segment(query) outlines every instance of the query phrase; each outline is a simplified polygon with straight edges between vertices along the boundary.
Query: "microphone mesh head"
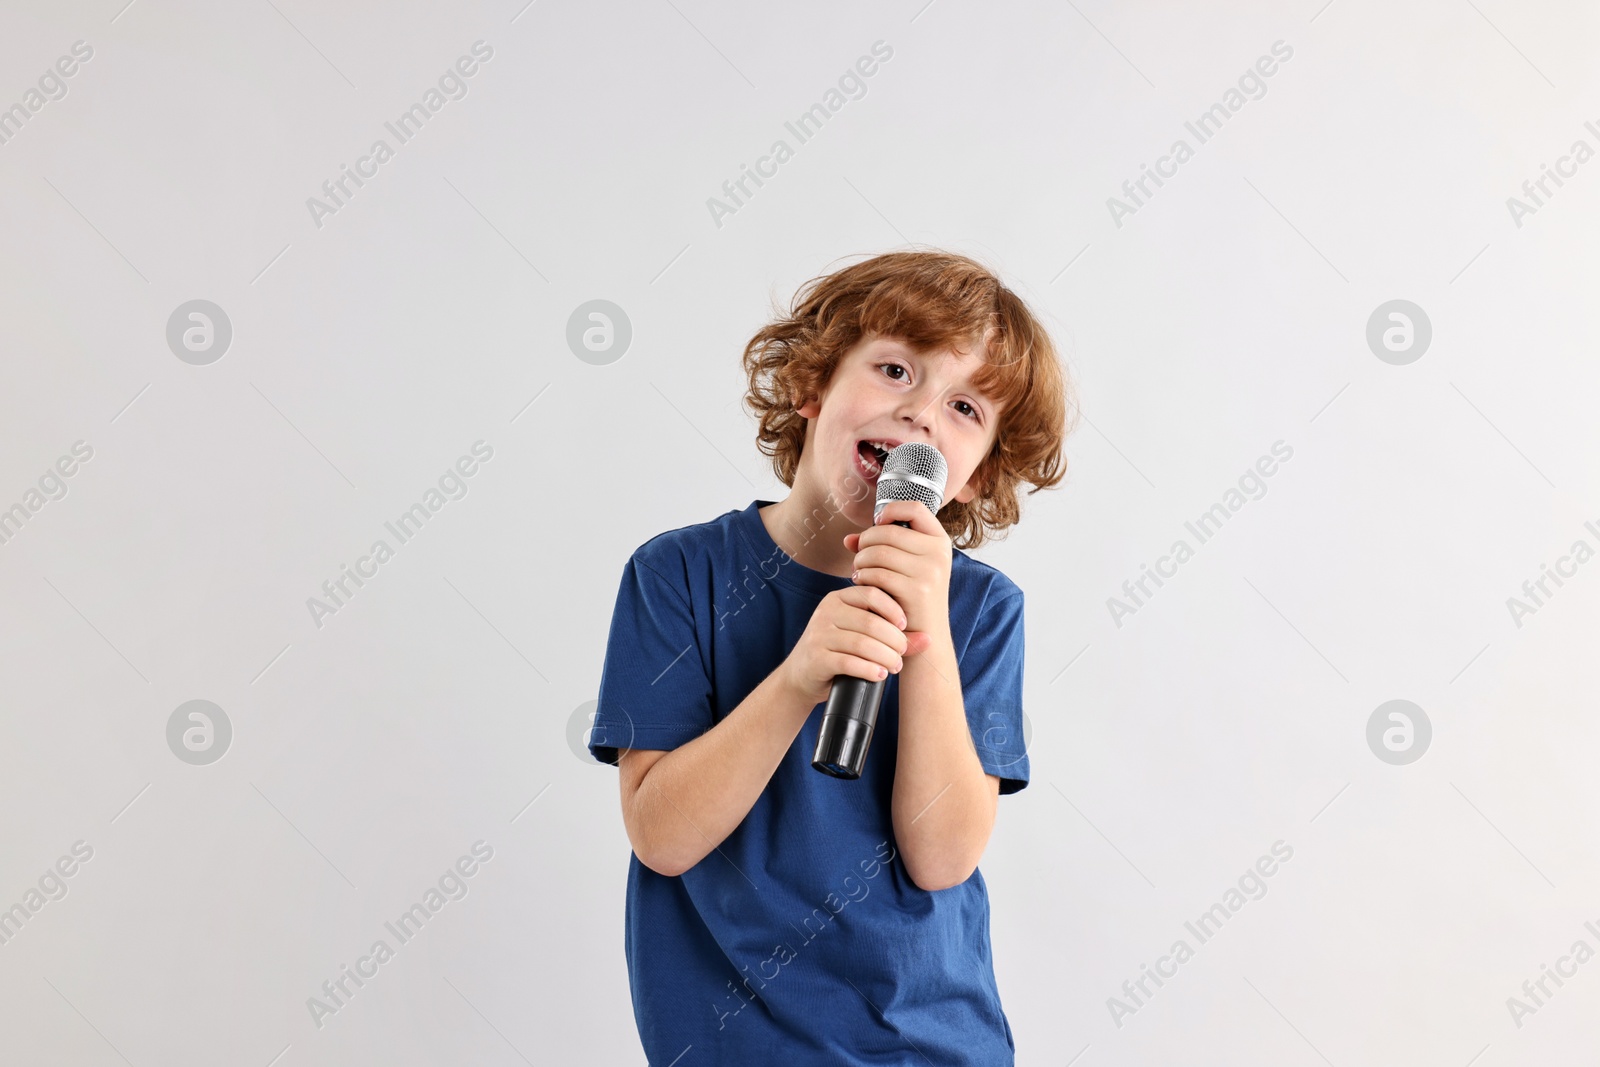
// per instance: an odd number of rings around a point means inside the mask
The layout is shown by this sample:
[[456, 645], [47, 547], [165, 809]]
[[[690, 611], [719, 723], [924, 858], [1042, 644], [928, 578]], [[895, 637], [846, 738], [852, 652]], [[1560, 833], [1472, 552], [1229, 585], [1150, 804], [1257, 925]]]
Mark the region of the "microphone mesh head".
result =
[[948, 472], [947, 462], [941, 453], [931, 445], [918, 442], [907, 442], [891, 449], [884, 462], [882, 471], [876, 484], [875, 522], [889, 502], [901, 500], [920, 500], [936, 516], [942, 504]]

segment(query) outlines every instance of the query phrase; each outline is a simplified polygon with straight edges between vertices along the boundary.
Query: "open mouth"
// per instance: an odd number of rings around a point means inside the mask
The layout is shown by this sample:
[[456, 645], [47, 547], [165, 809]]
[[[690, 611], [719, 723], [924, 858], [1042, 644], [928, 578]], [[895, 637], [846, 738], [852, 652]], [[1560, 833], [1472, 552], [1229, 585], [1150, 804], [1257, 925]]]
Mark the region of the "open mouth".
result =
[[887, 457], [889, 447], [893, 447], [895, 442], [862, 440], [858, 441], [856, 452], [858, 472], [869, 481], [875, 480], [881, 472], [883, 464]]

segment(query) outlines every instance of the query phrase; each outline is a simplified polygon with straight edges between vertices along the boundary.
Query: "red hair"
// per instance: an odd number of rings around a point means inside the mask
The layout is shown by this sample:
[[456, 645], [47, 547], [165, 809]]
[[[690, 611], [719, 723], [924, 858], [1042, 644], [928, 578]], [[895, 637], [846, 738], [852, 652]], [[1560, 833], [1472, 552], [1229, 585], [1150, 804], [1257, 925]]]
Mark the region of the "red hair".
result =
[[975, 386], [1001, 403], [996, 441], [975, 472], [980, 492], [968, 504], [952, 500], [937, 515], [956, 548], [974, 549], [1020, 521], [1020, 483], [1032, 484], [1029, 495], [1058, 484], [1066, 472], [1062, 448], [1067, 435], [1068, 383], [1053, 343], [1040, 322], [994, 272], [967, 256], [937, 250], [884, 253], [803, 284], [789, 310], [756, 333], [745, 347], [742, 364], [750, 379], [744, 407], [758, 417], [757, 447], [772, 459], [775, 475], [787, 486], [792, 486], [804, 444], [806, 419], [795, 409], [807, 398], [819, 396], [844, 354], [865, 339], [879, 335], [900, 339], [916, 353], [975, 347], [986, 363], [973, 378]]

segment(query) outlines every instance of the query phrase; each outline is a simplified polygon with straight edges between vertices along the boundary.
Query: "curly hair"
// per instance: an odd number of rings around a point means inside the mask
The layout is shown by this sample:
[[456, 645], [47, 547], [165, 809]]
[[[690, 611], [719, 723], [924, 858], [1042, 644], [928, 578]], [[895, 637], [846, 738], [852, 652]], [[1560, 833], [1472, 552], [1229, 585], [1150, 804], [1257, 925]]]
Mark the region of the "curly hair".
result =
[[1032, 484], [1029, 495], [1058, 484], [1066, 472], [1062, 446], [1072, 428], [1067, 425], [1068, 383], [1050, 336], [1025, 305], [989, 268], [970, 258], [938, 249], [885, 253], [806, 282], [797, 293], [789, 310], [758, 331], [745, 347], [742, 363], [750, 382], [743, 406], [758, 418], [757, 447], [772, 459], [775, 475], [792, 487], [803, 448], [807, 420], [796, 411], [806, 398], [819, 396], [844, 354], [864, 340], [881, 335], [898, 339], [918, 353], [977, 345], [987, 364], [974, 375], [974, 385], [1003, 403], [994, 445], [975, 471], [981, 491], [968, 504], [950, 500], [936, 516], [957, 549], [977, 548], [1020, 521], [1020, 483]]

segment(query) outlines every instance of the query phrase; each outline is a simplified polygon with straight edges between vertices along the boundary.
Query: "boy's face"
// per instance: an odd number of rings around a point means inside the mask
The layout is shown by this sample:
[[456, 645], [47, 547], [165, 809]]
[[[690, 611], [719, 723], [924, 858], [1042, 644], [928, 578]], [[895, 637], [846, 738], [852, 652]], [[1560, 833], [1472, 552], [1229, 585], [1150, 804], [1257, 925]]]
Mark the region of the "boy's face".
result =
[[975, 345], [918, 355], [896, 337], [868, 336], [842, 356], [820, 397], [809, 399], [796, 410], [808, 420], [795, 488], [805, 486], [820, 495], [832, 494], [850, 520], [862, 528], [872, 526], [877, 472], [860, 454], [861, 441], [875, 441], [892, 445], [915, 441], [932, 445], [947, 459], [948, 474], [943, 504], [953, 500], [968, 503], [979, 494], [973, 474], [992, 446], [999, 426], [1000, 404], [971, 385], [971, 377], [983, 367], [983, 351]]

